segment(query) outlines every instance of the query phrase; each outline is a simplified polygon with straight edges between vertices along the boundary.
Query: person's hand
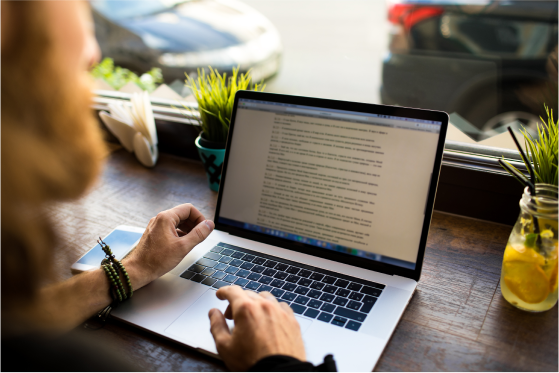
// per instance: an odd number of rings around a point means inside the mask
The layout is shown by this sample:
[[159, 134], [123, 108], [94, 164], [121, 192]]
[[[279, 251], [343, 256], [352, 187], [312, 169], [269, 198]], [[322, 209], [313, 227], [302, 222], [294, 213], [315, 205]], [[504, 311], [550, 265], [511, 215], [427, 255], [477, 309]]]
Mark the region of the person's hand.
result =
[[[235, 285], [220, 288], [216, 294], [219, 299], [230, 301], [224, 316], [218, 309], [210, 309], [209, 314], [211, 325], [211, 331], [219, 354], [231, 371], [245, 371], [264, 357], [275, 355], [284, 355], [294, 357], [302, 361], [306, 361], [306, 356], [300, 328], [292, 310], [287, 303], [277, 301], [273, 295], [267, 292], [258, 294], [252, 291], [246, 291]], [[224, 317], [235, 320], [235, 327], [231, 333]]]
[[131, 279], [133, 288], [138, 289], [161, 276], [177, 266], [184, 257], [198, 244], [205, 240], [214, 228], [214, 223], [209, 220], [205, 220], [204, 216], [194, 207], [190, 204], [183, 204], [160, 213], [150, 221], [136, 248], [122, 261]]

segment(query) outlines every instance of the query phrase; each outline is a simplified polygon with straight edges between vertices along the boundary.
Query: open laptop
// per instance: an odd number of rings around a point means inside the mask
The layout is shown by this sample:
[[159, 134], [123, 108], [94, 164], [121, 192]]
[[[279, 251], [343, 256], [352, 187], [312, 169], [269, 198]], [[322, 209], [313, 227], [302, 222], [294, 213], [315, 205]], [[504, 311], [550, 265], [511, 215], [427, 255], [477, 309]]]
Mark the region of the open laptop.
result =
[[449, 116], [443, 112], [245, 91], [240, 91], [235, 98], [215, 217], [216, 229], [172, 271], [134, 294], [133, 298], [113, 311], [114, 317], [217, 357], [207, 312], [215, 307], [225, 311], [227, 302], [216, 299], [215, 292], [220, 287], [235, 284], [254, 291], [268, 291], [292, 307], [299, 322], [305, 343], [308, 361], [320, 364], [326, 354], [334, 354], [339, 371], [371, 371], [375, 366], [415, 290], [420, 276], [437, 184]]

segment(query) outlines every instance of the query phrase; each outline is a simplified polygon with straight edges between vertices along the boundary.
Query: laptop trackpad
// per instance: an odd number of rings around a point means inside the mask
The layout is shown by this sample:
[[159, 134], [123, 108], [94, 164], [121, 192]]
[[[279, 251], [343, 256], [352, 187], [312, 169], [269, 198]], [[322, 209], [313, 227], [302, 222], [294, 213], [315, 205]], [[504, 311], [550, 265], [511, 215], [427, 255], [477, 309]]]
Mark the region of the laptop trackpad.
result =
[[[215, 294], [215, 290], [209, 289], [177, 319], [165, 330], [165, 334], [171, 335], [176, 339], [190, 346], [208, 351], [212, 353], [217, 354], [214, 341], [210, 331], [210, 323], [208, 315], [210, 309], [215, 308], [219, 309], [224, 313], [229, 302], [219, 300]], [[300, 317], [296, 317], [300, 325], [302, 334], [312, 324], [311, 320]], [[226, 320], [231, 330], [234, 325], [231, 320]]]

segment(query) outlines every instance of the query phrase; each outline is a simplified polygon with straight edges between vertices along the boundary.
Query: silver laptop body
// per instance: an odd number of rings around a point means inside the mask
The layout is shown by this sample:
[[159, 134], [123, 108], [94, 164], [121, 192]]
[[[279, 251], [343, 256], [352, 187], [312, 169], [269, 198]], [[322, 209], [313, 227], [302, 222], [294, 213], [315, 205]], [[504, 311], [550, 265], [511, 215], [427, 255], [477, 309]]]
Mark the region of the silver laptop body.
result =
[[241, 91], [236, 94], [215, 217], [216, 229], [173, 270], [135, 293], [134, 297], [112, 312], [116, 318], [217, 357], [217, 352], [210, 331], [208, 311], [212, 308], [226, 309], [227, 303], [216, 298], [216, 288], [233, 283], [255, 291], [267, 290], [292, 306], [301, 327], [308, 361], [319, 365], [326, 354], [333, 354], [339, 371], [371, 371], [380, 357], [415, 290], [420, 276], [438, 178], [448, 120], [447, 113], [433, 111], [253, 92]]

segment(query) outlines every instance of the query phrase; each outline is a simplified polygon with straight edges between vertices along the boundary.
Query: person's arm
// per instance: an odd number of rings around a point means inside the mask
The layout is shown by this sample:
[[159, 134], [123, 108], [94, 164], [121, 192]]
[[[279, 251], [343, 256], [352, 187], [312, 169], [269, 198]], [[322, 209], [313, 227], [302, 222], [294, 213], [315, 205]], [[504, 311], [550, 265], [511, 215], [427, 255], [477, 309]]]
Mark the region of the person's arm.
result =
[[[145, 232], [135, 249], [122, 261], [130, 277], [134, 292], [174, 268], [195, 246], [201, 242], [210, 234], [214, 227], [213, 222], [206, 220], [202, 214], [190, 204], [184, 204], [160, 213], [150, 220]], [[33, 320], [39, 323], [39, 328], [60, 331], [70, 330], [101, 310], [112, 302], [109, 292], [109, 282], [103, 270], [100, 268], [77, 275], [70, 279], [41, 289], [37, 300], [31, 311]]]
[[[328, 371], [336, 371], [336, 365], [330, 354], [325, 360], [325, 364], [315, 367], [306, 361], [306, 354], [300, 328], [292, 310], [286, 302], [278, 302], [273, 295], [267, 292], [258, 293], [244, 290], [235, 285], [220, 288], [216, 293], [218, 299], [230, 301], [224, 316], [218, 309], [211, 309], [209, 313], [212, 334], [219, 354], [230, 370], [237, 371], [313, 371], [317, 368]], [[235, 327], [231, 333], [225, 319], [234, 319]]]

